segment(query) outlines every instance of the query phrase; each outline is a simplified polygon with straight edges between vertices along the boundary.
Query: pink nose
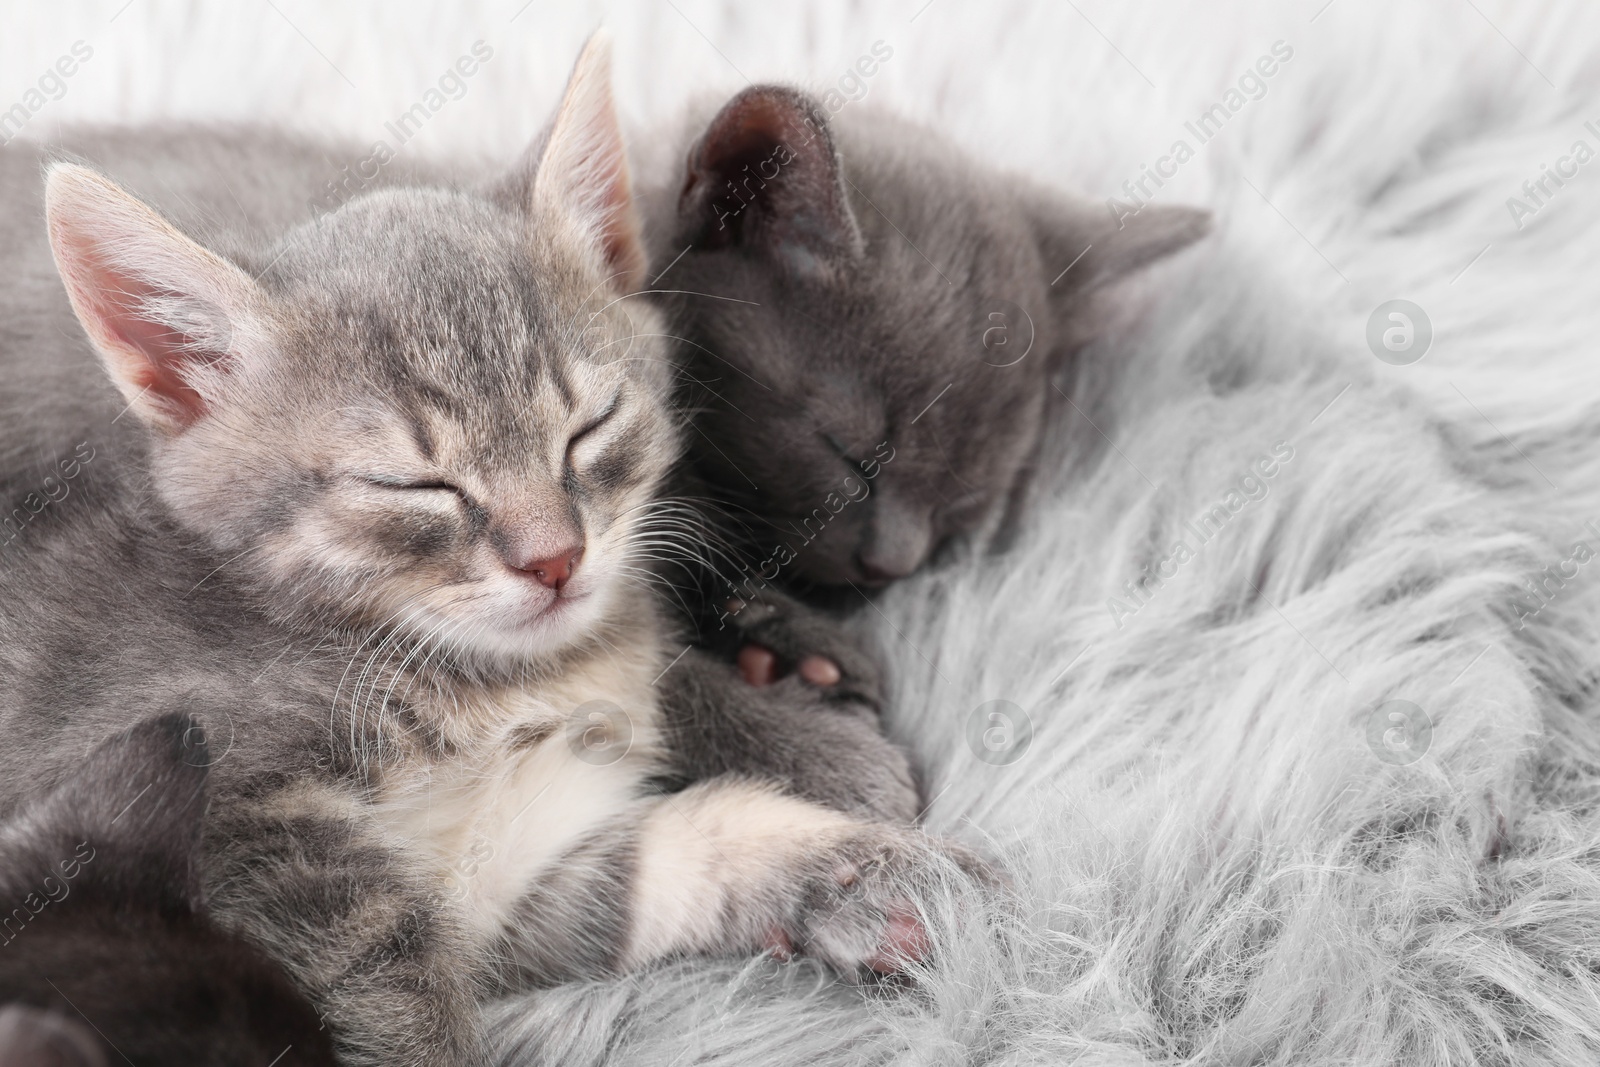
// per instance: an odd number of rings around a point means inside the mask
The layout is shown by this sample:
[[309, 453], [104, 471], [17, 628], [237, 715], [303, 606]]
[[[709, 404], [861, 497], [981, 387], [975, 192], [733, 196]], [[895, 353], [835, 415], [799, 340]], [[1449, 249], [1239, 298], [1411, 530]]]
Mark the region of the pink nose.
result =
[[508, 563], [513, 569], [534, 579], [545, 586], [559, 592], [569, 580], [581, 561], [584, 551], [583, 547], [579, 546], [561, 550], [549, 558], [529, 560], [515, 563]]

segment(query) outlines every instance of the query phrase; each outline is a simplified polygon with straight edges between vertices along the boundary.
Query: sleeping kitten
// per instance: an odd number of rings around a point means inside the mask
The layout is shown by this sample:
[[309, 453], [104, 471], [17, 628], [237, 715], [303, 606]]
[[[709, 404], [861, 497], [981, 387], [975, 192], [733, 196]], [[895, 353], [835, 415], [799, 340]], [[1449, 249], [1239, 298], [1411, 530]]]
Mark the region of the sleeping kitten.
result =
[[29, 801], [0, 828], [0, 1065], [53, 1063], [100, 1067], [127, 1060], [164, 1067], [333, 1065], [329, 1034], [279, 966], [209, 920], [199, 882], [201, 827], [209, 753], [197, 724], [186, 716], [170, 715], [141, 723], [90, 750], [51, 794]]
[[[661, 325], [647, 304], [624, 299], [644, 265], [601, 41], [584, 50], [552, 127], [513, 176], [484, 194], [449, 188], [389, 188], [358, 197], [268, 249], [227, 259], [198, 244], [104, 177], [76, 165], [51, 167], [45, 196], [51, 248], [76, 315], [120, 395], [100, 408], [105, 438], [60, 494], [66, 467], [30, 491], [11, 473], [7, 514], [28, 516], [0, 574], [1, 807], [17, 804], [22, 781], [62, 781], [78, 753], [126, 726], [133, 709], [195, 711], [216, 740], [203, 881], [217, 918], [279, 958], [330, 1023], [344, 1063], [453, 1065], [477, 1058], [476, 1001], [511, 985], [617, 972], [677, 954], [803, 950], [845, 971], [894, 969], [923, 944], [904, 886], [952, 857], [972, 873], [982, 868], [964, 852], [730, 775], [663, 796], [652, 784], [672, 772], [657, 683], [688, 669], [704, 694], [742, 686], [730, 668], [678, 646], [638, 576], [670, 530], [657, 519], [660, 486], [681, 446]], [[60, 328], [57, 309], [7, 315], [6, 381], [73, 385], [80, 339]], [[18, 275], [42, 270], [24, 243]]]
[[[1120, 224], [1097, 206], [978, 166], [931, 132], [883, 114], [853, 111], [836, 129], [813, 98], [782, 86], [754, 86], [728, 101], [687, 152], [686, 174], [644, 195], [658, 270], [653, 280], [671, 317], [685, 383], [683, 404], [695, 414], [685, 495], [714, 497], [728, 519], [725, 533], [745, 558], [699, 578], [701, 640], [737, 657], [746, 681], [796, 691], [819, 679], [822, 695], [860, 693], [862, 704], [881, 709], [883, 699], [871, 660], [851, 651], [790, 592], [837, 607], [859, 607], [866, 591], [910, 574], [942, 549], [966, 539], [998, 547], [1021, 511], [1044, 425], [1071, 409], [1070, 357], [1095, 334], [1098, 294], [1129, 273], [1184, 247], [1207, 232], [1209, 216], [1187, 208], [1150, 207]], [[768, 731], [788, 738], [784, 756], [796, 766], [825, 765], [837, 750], [826, 739], [808, 736], [801, 711], [777, 714], [800, 721]], [[850, 778], [885, 796], [904, 772], [882, 746], [851, 763]], [[748, 765], [772, 764], [778, 754], [766, 747], [739, 756]]]
[[1097, 206], [977, 165], [929, 130], [871, 110], [854, 111], [834, 125], [817, 102], [800, 91], [771, 85], [748, 88], [725, 105], [687, 152], [686, 174], [649, 195], [652, 251], [663, 268], [652, 284], [666, 292], [696, 415], [691, 445], [695, 468], [746, 531], [747, 570], [718, 591], [719, 625], [740, 621], [737, 612], [722, 613], [721, 599], [756, 600], [772, 582], [795, 589], [880, 586], [911, 573], [950, 544], [995, 537], [1021, 504], [1045, 420], [1071, 404], [1057, 387], [1065, 365], [1096, 328], [1091, 299], [1108, 285], [1200, 238], [1210, 225], [1206, 212], [1153, 205], [1120, 224]]

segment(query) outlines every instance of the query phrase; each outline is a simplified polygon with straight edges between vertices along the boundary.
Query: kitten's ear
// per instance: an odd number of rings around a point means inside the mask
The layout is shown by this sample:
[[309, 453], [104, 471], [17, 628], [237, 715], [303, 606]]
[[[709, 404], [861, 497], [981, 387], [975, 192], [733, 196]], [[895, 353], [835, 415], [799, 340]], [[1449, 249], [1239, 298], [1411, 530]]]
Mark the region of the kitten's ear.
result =
[[594, 235], [610, 267], [621, 275], [624, 288], [641, 277], [647, 263], [632, 195], [626, 150], [611, 88], [610, 38], [602, 29], [591, 36], [577, 59], [560, 107], [544, 142], [533, 183], [533, 197], [555, 209], [574, 214]]
[[1062, 293], [1082, 293], [1103, 287], [1190, 246], [1210, 232], [1213, 217], [1207, 210], [1182, 206], [1148, 205], [1136, 214], [1125, 213], [1119, 218], [1104, 207], [1081, 199], [1041, 195], [1029, 207], [1034, 218], [1047, 270], [1051, 270], [1052, 288]]
[[131, 408], [154, 428], [173, 435], [189, 427], [207, 411], [208, 396], [232, 365], [240, 338], [264, 320], [265, 297], [245, 272], [182, 235], [156, 212], [101, 175], [80, 165], [56, 164], [49, 171], [46, 188], [46, 219], [55, 262], [78, 318]]
[[820, 265], [858, 259], [863, 251], [862, 237], [848, 201], [839, 158], [823, 108], [803, 92], [780, 86], [754, 86], [739, 93], [721, 110], [689, 153], [686, 179], [678, 208], [694, 246], [710, 250], [737, 247], [773, 254], [781, 262], [802, 270], [813, 270]]
[[80, 876], [113, 888], [121, 897], [172, 912], [193, 912], [204, 906], [198, 858], [210, 759], [203, 731], [191, 715], [169, 714], [149, 719], [98, 745], [47, 795], [27, 805], [0, 832], [0, 854], [7, 875], [25, 880], [50, 874], [75, 879]]

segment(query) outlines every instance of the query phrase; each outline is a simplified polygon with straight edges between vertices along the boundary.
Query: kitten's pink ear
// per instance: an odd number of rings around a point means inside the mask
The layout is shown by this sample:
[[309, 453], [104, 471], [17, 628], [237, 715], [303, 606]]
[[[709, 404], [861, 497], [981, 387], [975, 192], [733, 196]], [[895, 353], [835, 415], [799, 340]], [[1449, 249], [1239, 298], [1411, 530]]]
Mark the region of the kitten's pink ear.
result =
[[808, 95], [784, 86], [762, 85], [742, 90], [721, 109], [690, 153], [678, 210], [691, 229], [687, 239], [707, 250], [740, 247], [773, 254], [786, 264], [804, 271], [860, 257], [863, 241], [846, 193], [840, 160], [824, 110]]
[[143, 203], [100, 174], [78, 165], [58, 164], [49, 169], [46, 190], [46, 218], [54, 259], [78, 318], [132, 410], [155, 429], [172, 435], [184, 431], [206, 412], [209, 398], [235, 358], [239, 336], [263, 321], [265, 297], [244, 271], [188, 239]]
[[620, 284], [625, 287], [641, 278], [647, 262], [632, 194], [625, 147], [611, 89], [610, 39], [603, 29], [591, 36], [578, 58], [542, 152], [533, 183], [533, 197], [547, 206], [572, 213], [594, 234], [610, 267], [621, 275]]

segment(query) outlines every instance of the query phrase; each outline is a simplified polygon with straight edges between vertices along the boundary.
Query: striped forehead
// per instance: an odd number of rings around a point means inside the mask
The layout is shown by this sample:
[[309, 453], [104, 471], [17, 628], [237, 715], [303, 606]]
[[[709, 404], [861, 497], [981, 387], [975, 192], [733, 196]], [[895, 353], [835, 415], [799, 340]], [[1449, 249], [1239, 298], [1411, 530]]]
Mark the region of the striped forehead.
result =
[[420, 451], [468, 462], [499, 456], [520, 466], [535, 457], [559, 455], [574, 420], [588, 416], [615, 393], [624, 376], [648, 379], [637, 363], [615, 357], [631, 343], [632, 322], [605, 278], [591, 257], [529, 238], [523, 224], [463, 198], [399, 194], [353, 204], [338, 225], [314, 232], [287, 257], [305, 267], [289, 283], [307, 333], [298, 349], [310, 379], [327, 381], [330, 370], [359, 380], [358, 389], [407, 422]]
[[551, 427], [563, 428], [568, 417], [614, 392], [624, 369], [620, 363], [601, 363], [587, 350], [595, 344], [595, 332], [553, 321], [554, 315], [533, 315], [481, 293], [465, 307], [431, 315], [418, 308], [396, 314], [393, 309], [375, 309], [353, 340], [361, 348], [369, 382], [392, 396], [401, 408], [432, 424], [443, 421], [476, 430], [495, 439], [539, 439]]
[[486, 369], [480, 374], [467, 374], [464, 381], [456, 368], [442, 375], [420, 374], [406, 383], [400, 393], [400, 406], [425, 458], [443, 460], [453, 457], [521, 463], [539, 457], [560, 456], [575, 421], [610, 397], [616, 375], [567, 359], [530, 360], [522, 368]]

